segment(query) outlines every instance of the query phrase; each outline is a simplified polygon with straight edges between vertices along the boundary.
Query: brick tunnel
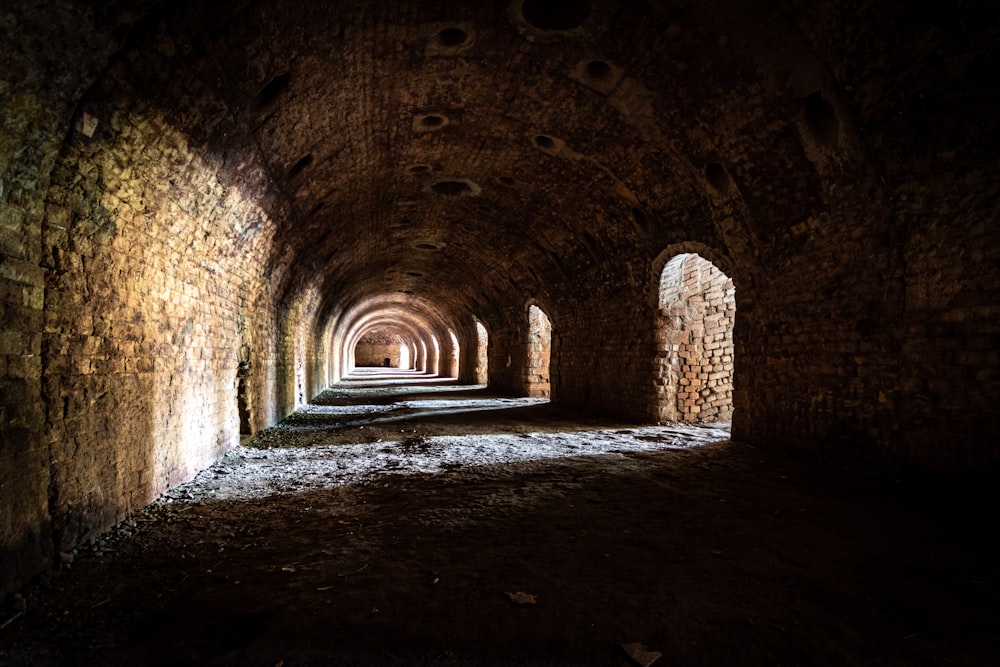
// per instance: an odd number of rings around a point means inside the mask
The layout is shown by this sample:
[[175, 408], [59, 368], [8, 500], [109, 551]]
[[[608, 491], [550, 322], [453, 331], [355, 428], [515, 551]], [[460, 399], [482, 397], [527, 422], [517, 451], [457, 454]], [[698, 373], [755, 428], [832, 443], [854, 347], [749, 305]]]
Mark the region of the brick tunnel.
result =
[[1000, 241], [997, 203], [998, 31], [991, 2], [921, 3], [903, 10], [889, 2], [527, 0], [475, 3], [430, 1], [126, 0], [119, 2], [5, 0], [0, 11], [0, 418], [0, 601], [14, 616], [27, 586], [171, 490], [370, 365], [480, 387], [504, 396], [551, 400], [552, 408], [635, 426], [724, 423], [732, 438], [723, 459], [761, 451], [809, 465], [977, 488], [1000, 480]]

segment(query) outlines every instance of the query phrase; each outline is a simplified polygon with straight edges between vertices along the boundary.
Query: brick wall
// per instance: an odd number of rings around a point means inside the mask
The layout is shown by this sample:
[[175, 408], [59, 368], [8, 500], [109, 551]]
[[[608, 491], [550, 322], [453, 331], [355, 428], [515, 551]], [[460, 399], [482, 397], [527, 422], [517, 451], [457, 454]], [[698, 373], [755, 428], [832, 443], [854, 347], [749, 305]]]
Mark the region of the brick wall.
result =
[[531, 305], [528, 310], [527, 366], [524, 370], [523, 384], [525, 396], [534, 397], [549, 397], [551, 393], [549, 373], [550, 369], [552, 326], [548, 317], [538, 306]]
[[661, 398], [658, 405], [659, 421], [703, 422], [728, 421], [732, 414], [732, 377], [734, 365], [733, 327], [735, 318], [735, 291], [732, 281], [716, 267], [696, 254], [682, 254], [669, 261], [665, 267], [660, 285], [659, 329], [657, 333], [657, 358], [661, 360], [660, 383]]
[[43, 265], [42, 220], [45, 214], [45, 194], [61, 142], [69, 131], [79, 91], [90, 85], [141, 13], [109, 7], [99, 18], [77, 3], [51, 3], [15, 2], [0, 15], [0, 204], [0, 595], [53, 561], [49, 493], [52, 476], [42, 372], [43, 333], [46, 318], [45, 271]]
[[400, 364], [400, 346], [402, 341], [398, 337], [378, 334], [366, 334], [356, 344], [354, 354], [356, 366], [384, 366], [384, 360], [388, 358], [390, 367], [398, 368]]
[[[315, 3], [293, 13], [284, 3], [258, 3], [254, 12], [237, 12], [225, 3], [42, 3], [14, 0], [0, 20], [0, 552], [5, 588], [45, 566], [57, 545], [65, 547], [105, 527], [170, 483], [188, 477], [245, 432], [273, 423], [343, 371], [347, 327], [387, 304], [413, 328], [418, 367], [453, 372], [451, 328], [460, 342], [463, 378], [473, 366], [472, 313], [489, 323], [489, 384], [518, 393], [538, 392], [547, 374], [554, 398], [575, 407], [642, 421], [663, 419], [665, 343], [658, 312], [662, 260], [696, 251], [733, 278], [738, 299], [733, 338], [733, 435], [744, 442], [845, 451], [963, 475], [1000, 474], [1000, 394], [996, 91], [988, 59], [997, 35], [989, 3], [969, 3], [935, 16], [894, 11], [885, 3], [776, 3], [774, 13], [694, 4], [677, 16], [623, 3], [599, 2], [578, 30], [546, 34], [488, 2], [464, 7], [460, 45], [441, 41], [453, 12], [393, 3]], [[539, 302], [554, 327], [547, 371], [524, 304]], [[691, 363], [665, 373], [699, 379]], [[608, 25], [629, 33], [629, 40], [608, 39]]]
[[475, 344], [470, 344], [468, 347], [475, 350], [475, 356], [474, 360], [469, 360], [469, 366], [475, 370], [474, 377], [470, 379], [473, 384], [487, 384], [489, 380], [488, 367], [488, 354], [489, 338], [488, 333], [484, 325], [477, 320], [476, 323], [476, 335]]
[[[237, 392], [239, 380], [244, 381], [247, 431], [262, 426], [303, 400], [305, 380], [302, 365], [308, 353], [302, 332], [281, 325], [282, 339], [276, 342], [261, 267], [273, 230], [268, 213], [237, 189], [227, 186], [222, 160], [206, 158], [162, 117], [133, 110], [127, 113], [107, 107], [103, 114], [92, 108], [102, 124], [94, 137], [74, 136], [54, 167], [46, 203], [42, 263], [45, 270], [46, 318], [41, 340], [47, 437], [52, 459], [50, 505], [60, 548], [68, 548], [123, 518], [130, 509], [142, 506], [168, 487], [190, 478], [238, 440], [240, 425]], [[269, 401], [261, 389], [272, 365], [277, 367], [276, 401]], [[252, 178], [252, 163], [244, 171]]]

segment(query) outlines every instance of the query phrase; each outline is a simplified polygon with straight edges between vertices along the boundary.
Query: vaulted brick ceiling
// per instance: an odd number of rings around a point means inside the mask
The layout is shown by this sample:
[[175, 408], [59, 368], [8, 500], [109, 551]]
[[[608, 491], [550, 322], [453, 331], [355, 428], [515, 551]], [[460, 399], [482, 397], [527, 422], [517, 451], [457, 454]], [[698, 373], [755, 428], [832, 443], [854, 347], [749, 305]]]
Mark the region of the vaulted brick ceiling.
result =
[[[262, 220], [240, 220], [234, 225], [247, 244], [219, 251], [254, 254], [281, 294], [318, 293], [318, 323], [374, 297], [414, 306], [439, 324], [525, 299], [556, 301], [584, 284], [599, 290], [611, 265], [645, 280], [649, 259], [671, 243], [696, 242], [717, 250], [741, 285], [795, 242], [803, 224], [821, 225], [839, 178], [865, 178], [863, 164], [889, 139], [894, 151], [877, 156], [889, 170], [907, 159], [905, 134], [941, 113], [896, 90], [937, 88], [931, 50], [923, 41], [888, 51], [867, 41], [880, 25], [935, 42], [955, 37], [933, 31], [934, 14], [897, 15], [873, 2], [848, 9], [795, 3], [510, 0], [506, 2], [295, 2], [288, 0], [247, 0], [222, 3], [137, 3], [135, 14], [119, 9], [118, 23], [143, 15], [78, 108], [100, 118], [157, 116], [185, 136], [218, 171], [218, 179], [262, 206]], [[176, 229], [174, 234], [211, 234], [220, 225], [230, 234], [233, 221], [199, 209], [204, 229]], [[879, 67], [896, 73], [891, 81], [876, 78]], [[923, 72], [919, 85], [907, 75], [913, 69]], [[857, 77], [865, 86], [839, 86]]]
[[[821, 94], [828, 76], [789, 22], [778, 11], [742, 9], [741, 3], [569, 2], [451, 3], [447, 2], [311, 3], [271, 0], [155, 10], [134, 29], [129, 43], [81, 107], [104, 104], [164, 115], [170, 124], [215, 155], [233, 183], [266, 203], [277, 226], [268, 267], [282, 273], [286, 291], [312, 284], [324, 297], [319, 313], [341, 312], [374, 295], [420, 302], [443, 318], [454, 312], [479, 312], [508, 294], [541, 295], [569, 290], [583, 274], [599, 284], [602, 260], [610, 252], [653, 256], [666, 240], [696, 240], [726, 249], [737, 260], [750, 261], [760, 244], [779, 239], [788, 224], [805, 219], [820, 206], [820, 177], [799, 136], [803, 114], [814, 113], [815, 138], [843, 132], [833, 107]], [[718, 221], [735, 217], [739, 231], [740, 247], [734, 247]], [[783, 62], [775, 62], [767, 41], [780, 40]], [[243, 169], [256, 161], [265, 169], [253, 178]]]

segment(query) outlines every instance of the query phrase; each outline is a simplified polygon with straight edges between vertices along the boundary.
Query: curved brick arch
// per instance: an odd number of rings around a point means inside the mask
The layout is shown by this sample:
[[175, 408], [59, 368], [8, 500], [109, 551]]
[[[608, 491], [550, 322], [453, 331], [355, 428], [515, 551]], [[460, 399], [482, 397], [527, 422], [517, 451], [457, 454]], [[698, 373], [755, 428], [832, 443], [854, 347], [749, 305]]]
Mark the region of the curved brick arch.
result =
[[527, 344], [524, 305], [534, 295], [557, 324], [550, 373], [552, 394], [565, 405], [641, 421], [652, 421], [658, 399], [650, 367], [657, 329], [649, 323], [665, 252], [698, 252], [728, 274], [737, 286], [735, 436], [746, 442], [858, 450], [936, 471], [997, 475], [997, 358], [996, 85], [988, 75], [998, 37], [991, 3], [966, 2], [945, 13], [896, 12], [890, 3], [643, 3], [596, 0], [570, 22], [520, 13], [518, 3], [381, 2], [105, 3], [9, 1], [0, 31], [0, 315], [0, 470], [8, 503], [0, 507], [5, 586], [26, 580], [58, 548], [72, 548], [202, 467], [249, 431], [273, 424], [342, 374], [344, 337], [360, 315], [382, 307], [424, 332], [418, 356], [448, 355], [453, 330], [461, 350], [458, 373], [471, 380], [476, 316], [489, 323], [489, 382], [499, 389], [522, 390], [520, 357]]
[[734, 344], [734, 328], [736, 312], [736, 290], [732, 280], [713, 263], [695, 253], [683, 253], [675, 256], [664, 265], [659, 283], [659, 305], [656, 316], [658, 369], [656, 383], [659, 393], [657, 421], [663, 422], [676, 421], [694, 423], [729, 421], [733, 414]]

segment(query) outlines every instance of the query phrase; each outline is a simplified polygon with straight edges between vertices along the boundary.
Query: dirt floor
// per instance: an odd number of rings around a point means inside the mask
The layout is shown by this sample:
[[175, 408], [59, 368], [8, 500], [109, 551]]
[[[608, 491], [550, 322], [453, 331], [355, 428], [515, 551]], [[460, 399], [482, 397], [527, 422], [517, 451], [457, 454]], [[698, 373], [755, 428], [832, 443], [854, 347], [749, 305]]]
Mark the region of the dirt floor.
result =
[[996, 517], [980, 506], [993, 492], [871, 473], [831, 460], [818, 461], [729, 442], [726, 427], [635, 427], [568, 412], [536, 399], [516, 399], [410, 376], [373, 371], [325, 391], [312, 405], [248, 441], [190, 483], [174, 490], [15, 598], [7, 597], [0, 612], [0, 665], [454, 665], [639, 665], [704, 665], [996, 665], [1000, 654], [1000, 556]]

